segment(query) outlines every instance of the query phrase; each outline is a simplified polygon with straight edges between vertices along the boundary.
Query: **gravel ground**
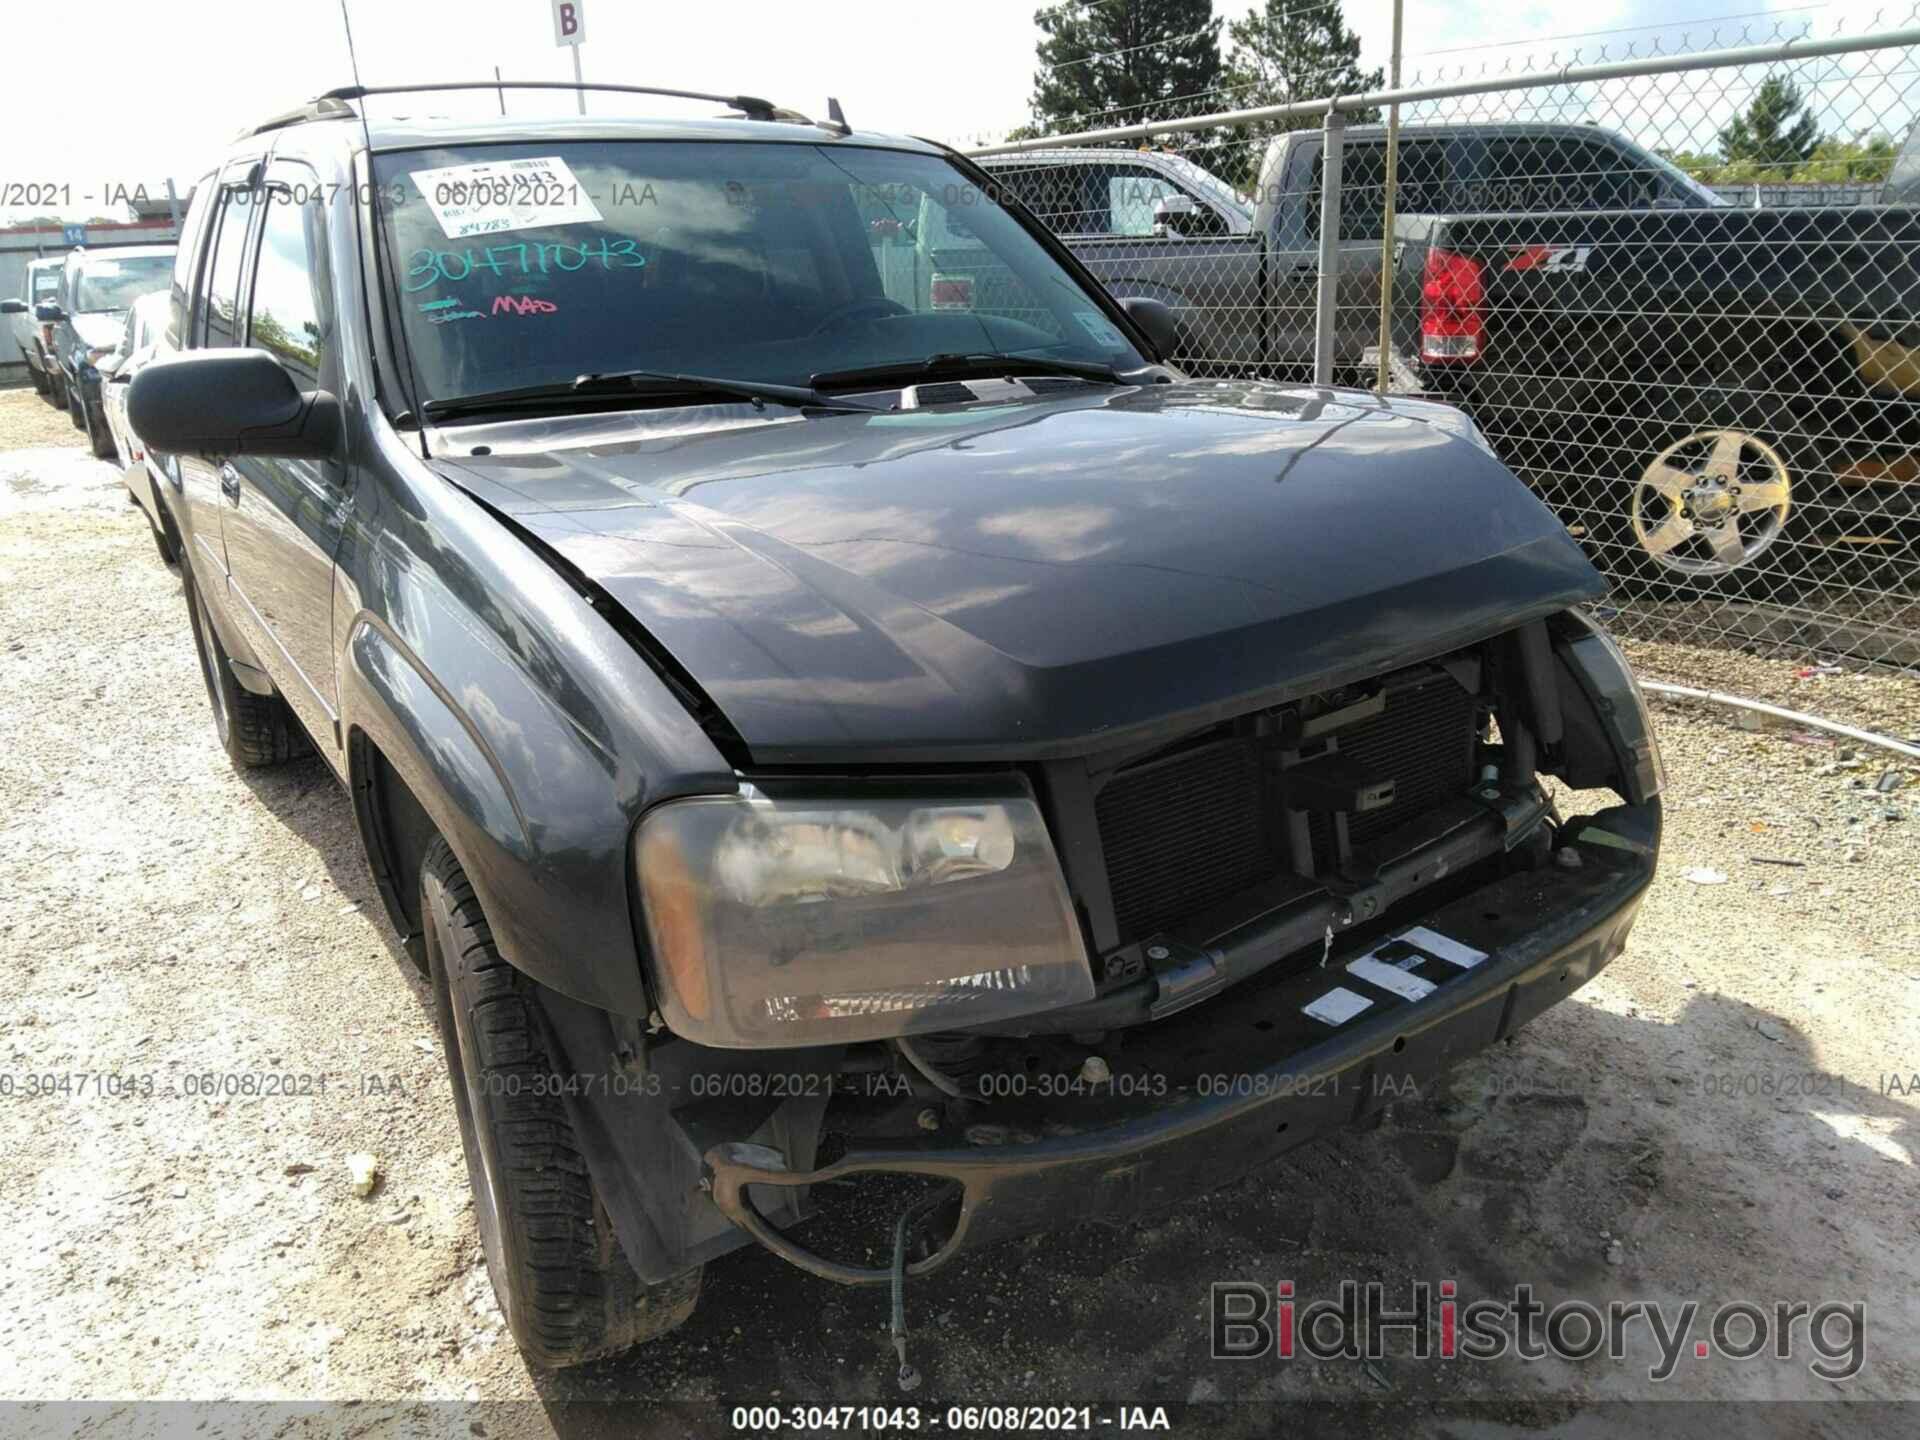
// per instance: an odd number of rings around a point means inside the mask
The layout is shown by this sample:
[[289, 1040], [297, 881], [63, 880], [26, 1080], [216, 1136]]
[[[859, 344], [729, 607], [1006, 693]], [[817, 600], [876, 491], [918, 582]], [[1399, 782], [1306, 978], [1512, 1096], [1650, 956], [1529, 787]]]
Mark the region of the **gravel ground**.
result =
[[[0, 1318], [16, 1398], [248, 1400], [260, 1409], [201, 1413], [208, 1432], [582, 1434], [720, 1432], [731, 1403], [897, 1402], [884, 1294], [830, 1287], [752, 1249], [710, 1267], [701, 1306], [684, 1330], [637, 1355], [557, 1378], [530, 1373], [506, 1338], [486, 1284], [427, 993], [387, 929], [355, 843], [348, 803], [318, 760], [241, 778], [216, 749], [178, 591], [111, 468], [86, 457], [66, 420], [28, 393], [0, 394], [0, 935], [11, 964], [1, 967]], [[1462, 1435], [1569, 1425], [1585, 1433], [1645, 1432], [1648, 1421], [1609, 1399], [1920, 1399], [1920, 1222], [1914, 1206], [1920, 1082], [1920, 776], [1863, 751], [1740, 728], [1727, 713], [1660, 707], [1670, 787], [1664, 866], [1625, 958], [1498, 1051], [1466, 1061], [1440, 1092], [1396, 1106], [1382, 1127], [1315, 1145], [1206, 1200], [1122, 1226], [1081, 1225], [986, 1252], [909, 1290], [920, 1403], [1242, 1401], [1191, 1433], [1264, 1433], [1275, 1402], [1409, 1400], [1492, 1404]], [[1385, 1360], [1227, 1364], [1208, 1359], [1207, 1284], [1214, 1279], [1292, 1280], [1303, 1300], [1376, 1279], [1403, 1302], [1414, 1280], [1458, 1282], [1463, 1300], [1532, 1283], [1544, 1298], [1752, 1301], [1862, 1302], [1865, 1365], [1844, 1384], [1816, 1377], [1803, 1343], [1791, 1359], [1684, 1358], [1664, 1383], [1649, 1381], [1652, 1344], [1636, 1330], [1627, 1360], [1418, 1360], [1399, 1344]], [[1636, 646], [1652, 672], [1914, 733], [1912, 682], [1794, 675], [1794, 665]], [[1691, 1433], [1912, 1433], [1908, 1417], [1820, 1408], [1706, 1413], [1688, 1408]], [[294, 1076], [291, 1094], [227, 1093], [201, 1076]], [[366, 1199], [350, 1191], [346, 1155], [375, 1153], [383, 1178]], [[108, 1413], [122, 1432], [178, 1425], [123, 1406]], [[292, 1400], [360, 1402], [351, 1413], [270, 1408]], [[29, 1093], [35, 1076], [84, 1076], [72, 1092]], [[571, 1402], [640, 1401], [618, 1413]]]

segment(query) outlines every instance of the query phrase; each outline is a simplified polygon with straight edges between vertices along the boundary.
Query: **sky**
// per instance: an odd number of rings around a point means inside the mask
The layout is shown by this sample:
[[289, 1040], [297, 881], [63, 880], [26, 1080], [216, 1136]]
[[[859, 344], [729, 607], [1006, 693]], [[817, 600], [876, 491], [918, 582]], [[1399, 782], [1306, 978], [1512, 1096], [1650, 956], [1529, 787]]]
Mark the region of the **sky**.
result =
[[[0, 183], [66, 186], [54, 204], [19, 206], [4, 192], [0, 220], [49, 210], [71, 220], [106, 211], [109, 187], [191, 182], [241, 128], [353, 78], [337, 0], [80, 0], [40, 21], [80, 18], [90, 35], [78, 66], [13, 64], [0, 95], [0, 134], [10, 137]], [[731, 0], [705, 6], [677, 0], [581, 0], [588, 38], [581, 57], [586, 79], [762, 95], [817, 116], [836, 95], [854, 126], [961, 142], [990, 138], [1027, 118], [1038, 0], [976, 0], [966, 7], [915, 0]], [[1910, 0], [1406, 0], [1406, 75], [1600, 56], [1657, 43], [1668, 52], [1709, 44], [1717, 27], [1725, 44], [1749, 26], [1763, 39], [1780, 23], [1820, 34], [1883, 28], [1907, 19]], [[571, 79], [571, 58], [555, 44], [549, 0], [347, 0], [365, 84], [482, 78]], [[1391, 0], [1345, 0], [1346, 18], [1362, 37], [1364, 63], [1385, 65], [1390, 46]], [[473, 113], [497, 104], [490, 94], [378, 103], [390, 113]], [[513, 113], [550, 114], [566, 100], [509, 96]], [[1260, 0], [1216, 0], [1216, 15], [1238, 18]], [[218, 80], [193, 81], [200, 66], [217, 72]]]

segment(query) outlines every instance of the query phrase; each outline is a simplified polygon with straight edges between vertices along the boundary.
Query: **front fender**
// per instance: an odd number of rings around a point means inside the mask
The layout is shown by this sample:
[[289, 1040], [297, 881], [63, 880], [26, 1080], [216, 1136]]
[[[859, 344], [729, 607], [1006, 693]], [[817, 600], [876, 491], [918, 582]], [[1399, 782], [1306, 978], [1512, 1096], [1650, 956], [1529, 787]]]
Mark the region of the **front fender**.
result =
[[351, 523], [337, 559], [335, 601], [339, 709], [363, 835], [390, 909], [405, 911], [414, 897], [387, 893], [416, 874], [417, 855], [380, 850], [392, 837], [370, 827], [364, 804], [372, 746], [460, 861], [485, 911], [501, 955], [539, 983], [580, 1002], [626, 1016], [649, 1012], [632, 909], [630, 837], [644, 807], [674, 795], [732, 790], [733, 772], [639, 653], [539, 556], [463, 493], [430, 475], [381, 473], [382, 467], [366, 471], [355, 510], [378, 523]]

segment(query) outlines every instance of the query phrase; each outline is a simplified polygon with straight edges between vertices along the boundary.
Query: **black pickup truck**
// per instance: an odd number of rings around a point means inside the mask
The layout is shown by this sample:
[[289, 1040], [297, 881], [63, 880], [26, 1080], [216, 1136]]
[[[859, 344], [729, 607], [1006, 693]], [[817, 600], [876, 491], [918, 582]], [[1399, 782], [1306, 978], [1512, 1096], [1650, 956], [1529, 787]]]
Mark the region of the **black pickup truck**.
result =
[[[1116, 295], [1157, 297], [1174, 310], [1185, 332], [1179, 361], [1196, 372], [1310, 378], [1314, 349], [1323, 135], [1310, 128], [1283, 134], [1267, 143], [1251, 186], [1238, 189], [1183, 157], [1152, 150], [1060, 148], [981, 154], [979, 161], [1009, 193], [1064, 239], [1079, 259]], [[1397, 169], [1399, 209], [1430, 212], [1646, 209], [1697, 210], [1725, 203], [1667, 161], [1618, 134], [1595, 126], [1536, 122], [1464, 123], [1402, 126]], [[1370, 371], [1367, 352], [1376, 345], [1387, 133], [1384, 127], [1362, 125], [1345, 131], [1334, 357], [1337, 375]], [[961, 241], [930, 228], [921, 237], [937, 268], [962, 274], [982, 260]]]
[[1773, 597], [1910, 548], [1920, 464], [1920, 207], [1888, 204], [1855, 207], [1408, 215], [1396, 218], [1396, 347], [1415, 361], [1424, 392], [1468, 408], [1498, 452], [1578, 529], [1602, 569], [1644, 591]]
[[[1005, 274], [999, 312], [955, 309], [876, 255], [896, 230], [991, 183], [953, 152], [714, 95], [746, 119], [366, 122], [348, 91], [253, 130], [198, 185], [177, 256], [168, 354], [132, 380], [129, 420], [157, 453], [216, 735], [242, 767], [315, 749], [344, 785], [387, 914], [432, 983], [489, 1273], [515, 1338], [538, 1363], [564, 1365], [660, 1334], [690, 1313], [705, 1263], [754, 1241], [832, 1281], [900, 1285], [984, 1241], [1183, 1200], [1419, 1087], [1567, 996], [1620, 953], [1654, 869], [1662, 781], [1646, 712], [1620, 653], [1578, 608], [1603, 586], [1565, 530], [1448, 406], [1251, 382], [1193, 382], [1161, 362], [1175, 337], [1164, 307], [1110, 297], [1041, 224], [983, 202], [962, 223]], [[852, 1188], [899, 1205], [892, 1271], [806, 1224]], [[1541, 776], [1616, 796], [1585, 815], [1556, 814]]]

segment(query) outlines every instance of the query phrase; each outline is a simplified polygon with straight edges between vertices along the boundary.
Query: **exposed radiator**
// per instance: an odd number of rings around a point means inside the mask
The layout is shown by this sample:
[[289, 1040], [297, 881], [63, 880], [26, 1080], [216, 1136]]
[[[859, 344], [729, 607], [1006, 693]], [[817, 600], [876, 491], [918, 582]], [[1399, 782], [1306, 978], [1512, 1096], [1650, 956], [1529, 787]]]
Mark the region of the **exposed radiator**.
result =
[[[1217, 733], [1185, 748], [1123, 769], [1099, 791], [1096, 813], [1121, 940], [1128, 943], [1176, 925], [1292, 868], [1284, 816], [1271, 798], [1269, 759], [1275, 742], [1243, 729]], [[1473, 779], [1475, 699], [1445, 674], [1430, 674], [1391, 689], [1383, 712], [1338, 732], [1338, 749], [1371, 771], [1395, 781], [1395, 802], [1379, 810], [1349, 816], [1349, 841], [1358, 846], [1389, 832], [1466, 789]], [[1335, 858], [1331, 820], [1317, 815], [1310, 826], [1316, 870], [1331, 868]]]

